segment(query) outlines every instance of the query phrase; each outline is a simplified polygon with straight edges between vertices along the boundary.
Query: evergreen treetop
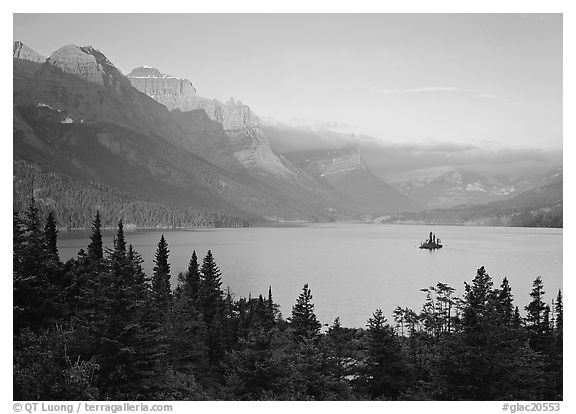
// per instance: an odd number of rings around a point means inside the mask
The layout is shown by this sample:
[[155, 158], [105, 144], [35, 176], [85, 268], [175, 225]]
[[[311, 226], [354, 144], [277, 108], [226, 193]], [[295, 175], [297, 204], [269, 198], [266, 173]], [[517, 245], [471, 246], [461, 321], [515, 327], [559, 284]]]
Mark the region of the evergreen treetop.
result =
[[296, 303], [293, 307], [292, 311], [291, 324], [296, 341], [300, 341], [304, 339], [311, 339], [317, 337], [320, 333], [321, 325], [314, 312], [314, 305], [312, 302], [313, 297], [307, 283], [305, 284], [301, 293], [297, 299]]
[[168, 262], [168, 253], [169, 255], [168, 245], [163, 235], [162, 235], [155, 254], [152, 282], [152, 290], [157, 304], [162, 307], [167, 307], [169, 304], [171, 299], [170, 276], [170, 266]]
[[88, 257], [94, 260], [101, 260], [103, 257], [103, 249], [101, 229], [102, 224], [101, 223], [100, 214], [98, 210], [92, 223], [92, 233], [90, 237], [91, 241], [88, 247]]
[[57, 231], [56, 221], [52, 212], [49, 212], [48, 217], [47, 215], [46, 223], [44, 227], [44, 235], [46, 242], [48, 253], [57, 259], [58, 259], [58, 254], [57, 239], [58, 229]]
[[199, 304], [200, 308], [204, 314], [205, 320], [208, 325], [213, 322], [214, 318], [218, 315], [222, 316], [222, 312], [224, 311], [224, 304], [223, 297], [224, 293], [221, 288], [221, 273], [215, 262], [211, 251], [209, 249], [205, 257], [204, 257], [201, 269], [201, 284], [199, 292]]
[[126, 244], [123, 227], [123, 221], [121, 218], [118, 223], [118, 230], [113, 242], [114, 248], [114, 252], [119, 255], [123, 256], [126, 255]]

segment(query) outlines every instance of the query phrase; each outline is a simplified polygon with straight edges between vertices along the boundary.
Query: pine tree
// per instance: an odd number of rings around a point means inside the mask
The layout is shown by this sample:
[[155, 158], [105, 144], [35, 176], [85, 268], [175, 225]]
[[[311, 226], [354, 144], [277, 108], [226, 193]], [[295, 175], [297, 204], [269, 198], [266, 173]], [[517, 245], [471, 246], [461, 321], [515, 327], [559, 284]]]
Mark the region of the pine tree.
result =
[[58, 264], [51, 260], [48, 254], [44, 233], [40, 226], [39, 212], [36, 206], [34, 197], [31, 197], [28, 208], [22, 221], [17, 215], [13, 218], [15, 227], [14, 232], [14, 255], [13, 290], [14, 331], [18, 332], [22, 327], [29, 327], [33, 329], [46, 327], [54, 323], [60, 312], [60, 304], [57, 296], [57, 292], [52, 283], [55, 274], [58, 270]]
[[202, 279], [199, 294], [199, 306], [204, 315], [205, 321], [207, 325], [211, 324], [215, 317], [220, 317], [221, 319], [224, 310], [223, 293], [221, 286], [221, 273], [213, 258], [211, 251], [209, 250], [204, 258], [201, 270]]
[[131, 263], [128, 257], [127, 258], [126, 244], [124, 236], [122, 220], [118, 221], [118, 229], [113, 241], [113, 250], [109, 252], [111, 265], [114, 273], [117, 277], [125, 279], [125, 283], [132, 285], [136, 284], [134, 268], [131, 267]]
[[25, 239], [24, 248], [22, 252], [22, 258], [23, 272], [28, 275], [34, 275], [39, 276], [41, 272], [42, 266], [48, 254], [44, 234], [40, 226], [39, 210], [36, 205], [35, 198], [31, 197], [23, 222], [23, 228], [25, 232]]
[[543, 300], [543, 296], [545, 293], [543, 289], [543, 285], [541, 277], [537, 277], [533, 283], [533, 288], [530, 294], [532, 300], [525, 308], [527, 312], [527, 321], [530, 328], [538, 330], [542, 328], [543, 321], [545, 308], [546, 306]]
[[373, 398], [398, 399], [407, 386], [408, 375], [405, 356], [398, 338], [384, 316], [382, 311], [379, 308], [368, 321], [367, 342], [367, 356], [364, 365], [364, 370], [360, 378], [360, 382], [367, 393]]
[[563, 302], [562, 293], [560, 289], [558, 292], [556, 301], [555, 306], [555, 315], [556, 327], [555, 325], [556, 334], [560, 337], [562, 337], [563, 333]]
[[491, 278], [483, 266], [477, 270], [477, 276], [473, 279], [472, 286], [465, 282], [465, 304], [463, 312], [463, 329], [471, 331], [476, 329], [491, 316], [495, 304], [493, 298], [494, 293], [492, 289], [493, 283]]
[[267, 327], [271, 328], [274, 324], [277, 308], [273, 301], [271, 285], [270, 287], [269, 285], [268, 298], [266, 302], [266, 321], [265, 323]]
[[48, 253], [57, 260], [58, 260], [57, 236], [58, 232], [56, 225], [56, 221], [52, 212], [49, 212], [48, 217], [47, 215], [46, 223], [44, 227], [44, 235], [46, 242]]
[[186, 297], [192, 300], [192, 303], [196, 305], [199, 295], [201, 284], [201, 275], [196, 253], [197, 252], [193, 251], [191, 258], [189, 262], [187, 270], [182, 281], [182, 289]]
[[152, 288], [154, 298], [157, 305], [165, 309], [169, 306], [171, 299], [170, 276], [170, 266], [168, 262], [168, 256], [169, 252], [167, 243], [163, 235], [162, 235], [155, 254], [155, 265], [153, 269]]
[[123, 256], [126, 255], [126, 244], [123, 227], [123, 222], [121, 218], [118, 223], [118, 230], [113, 242], [114, 248], [114, 252], [119, 255]]
[[537, 277], [533, 283], [533, 288], [530, 294], [532, 300], [525, 308], [527, 312], [526, 322], [526, 326], [530, 334], [530, 344], [533, 350], [547, 352], [550, 344], [551, 336], [551, 332], [549, 320], [549, 314], [550, 310], [548, 305], [543, 300], [545, 293], [541, 277]]
[[142, 266], [143, 260], [140, 254], [134, 250], [132, 244], [130, 244], [127, 251], [126, 256], [129, 263], [132, 269], [133, 279], [135, 284], [147, 288], [146, 280], [146, 276], [143, 271]]
[[30, 232], [39, 232], [40, 228], [40, 224], [39, 211], [36, 205], [35, 197], [33, 195], [29, 201], [28, 208], [25, 215], [24, 223], [27, 231]]
[[504, 277], [502, 283], [498, 292], [498, 303], [497, 305], [498, 311], [505, 323], [509, 324], [512, 322], [514, 310], [513, 301], [513, 296], [511, 292], [511, 288], [508, 281], [506, 277]]
[[24, 257], [23, 253], [24, 251], [24, 223], [17, 211], [13, 211], [13, 272], [16, 274], [21, 274], [23, 265]]
[[221, 284], [221, 273], [213, 258], [211, 251], [209, 250], [204, 258], [201, 270], [202, 277], [198, 303], [200, 309], [203, 314], [205, 324], [207, 328], [207, 343], [209, 359], [211, 365], [217, 365], [224, 355], [226, 338], [225, 337], [225, 306]]
[[311, 291], [308, 287], [308, 284], [305, 284], [302, 292], [297, 299], [296, 303], [292, 309], [291, 325], [294, 337], [294, 338], [298, 343], [304, 339], [313, 339], [319, 337], [321, 325], [314, 312], [314, 305], [312, 302], [313, 297]]
[[88, 256], [91, 260], [98, 261], [103, 258], [103, 249], [101, 229], [101, 223], [100, 214], [98, 210], [92, 223], [92, 233], [90, 238], [91, 242], [88, 247]]
[[342, 326], [339, 317], [336, 317], [329, 329], [324, 339], [327, 345], [327, 351], [329, 355], [329, 359], [331, 366], [332, 375], [339, 380], [343, 380], [346, 376], [355, 377], [357, 373], [357, 362], [359, 359], [361, 344], [360, 340], [363, 330], [352, 328], [346, 328]]
[[556, 389], [556, 398], [562, 401], [563, 389], [563, 300], [561, 291], [559, 289], [555, 305], [555, 319], [556, 323], [555, 328], [555, 340], [553, 364], [556, 371], [555, 375]]

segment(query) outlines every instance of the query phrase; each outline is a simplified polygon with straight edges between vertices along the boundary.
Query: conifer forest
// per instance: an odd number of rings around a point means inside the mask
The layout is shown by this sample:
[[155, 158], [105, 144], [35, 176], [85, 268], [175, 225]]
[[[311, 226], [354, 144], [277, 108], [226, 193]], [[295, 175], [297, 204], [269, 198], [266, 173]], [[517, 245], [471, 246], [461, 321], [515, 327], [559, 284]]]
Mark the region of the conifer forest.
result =
[[[25, 209], [13, 213], [13, 399], [18, 400], [474, 400], [563, 400], [563, 292], [546, 292], [540, 277], [534, 274], [532, 292], [514, 292], [507, 279], [495, 280], [483, 266], [464, 284], [462, 297], [455, 294], [456, 289], [441, 282], [421, 290], [425, 298], [420, 310], [398, 307], [391, 316], [376, 308], [363, 329], [342, 326], [338, 318], [325, 328], [315, 314], [313, 291], [304, 284], [291, 309], [281, 309], [274, 301], [274, 286], [262, 286], [261, 295], [244, 298], [223, 289], [217, 251], [191, 252], [187, 270], [178, 274], [178, 286], [171, 286], [170, 245], [163, 235], [158, 242], [152, 275], [144, 273], [140, 254], [125, 239], [122, 221], [118, 221], [113, 248], [103, 248], [101, 228], [104, 220], [98, 212], [92, 221], [91, 243], [74, 258], [64, 262], [59, 259], [55, 211], [42, 215], [32, 198]], [[530, 295], [530, 304], [519, 309], [514, 300], [516, 295]]]

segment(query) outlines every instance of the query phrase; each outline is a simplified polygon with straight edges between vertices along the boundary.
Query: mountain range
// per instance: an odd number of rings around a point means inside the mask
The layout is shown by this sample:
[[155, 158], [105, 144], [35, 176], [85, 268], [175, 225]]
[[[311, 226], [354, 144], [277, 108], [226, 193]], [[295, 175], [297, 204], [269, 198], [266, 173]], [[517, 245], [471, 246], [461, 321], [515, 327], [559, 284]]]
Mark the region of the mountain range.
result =
[[468, 145], [438, 144], [392, 144], [371, 137], [302, 126], [298, 127], [270, 122], [263, 125], [263, 129], [269, 138], [272, 148], [290, 159], [294, 158], [301, 163], [307, 159], [312, 160], [325, 153], [325, 163], [333, 159], [339, 165], [338, 154], [350, 153], [349, 149], [354, 148], [364, 166], [371, 174], [409, 199], [413, 203], [401, 205], [408, 211], [414, 211], [414, 205], [419, 210], [425, 210], [477, 204], [486, 204], [494, 201], [510, 199], [523, 192], [562, 179], [561, 160], [556, 153], [548, 153], [529, 150], [503, 150], [499, 153], [492, 150], [486, 150]]
[[[14, 159], [27, 161], [31, 165], [73, 179], [93, 188], [97, 192], [97, 185], [102, 184], [147, 201], [179, 209], [191, 209], [208, 214], [214, 212], [252, 219], [307, 220], [326, 220], [330, 211], [337, 211], [324, 199], [301, 200], [292, 194], [286, 195], [275, 189], [209, 162], [192, 151], [194, 137], [181, 128], [166, 106], [134, 88], [129, 80], [100, 52], [94, 48], [69, 45], [57, 50], [42, 63], [25, 59], [33, 53], [14, 55], [14, 77], [19, 86], [14, 92]], [[223, 129], [205, 115], [194, 113], [201, 121], [223, 134]], [[41, 204], [43, 191], [47, 189], [35, 184], [33, 190]], [[19, 200], [16, 193], [22, 187], [14, 185], [15, 200]], [[20, 183], [22, 177], [15, 176], [15, 184]], [[173, 223], [157, 223], [168, 226]], [[65, 195], [53, 194], [57, 198]]]
[[486, 204], [494, 201], [510, 199], [526, 191], [543, 185], [561, 181], [563, 176], [561, 167], [541, 174], [513, 176], [507, 175], [493, 175], [489, 176], [460, 169], [454, 169], [450, 171], [418, 179], [399, 182], [393, 184], [397, 189], [422, 205], [427, 209], [448, 208], [459, 205]]
[[250, 222], [269, 221], [322, 221], [367, 219], [419, 211], [449, 203], [487, 202], [512, 196], [532, 186], [529, 181], [489, 182], [460, 173], [428, 180], [389, 184], [372, 171], [373, 165], [365, 161], [363, 146], [345, 140], [344, 146], [280, 151], [268, 140], [268, 133], [276, 138], [277, 132], [263, 125], [247, 104], [232, 98], [225, 103], [200, 95], [191, 81], [163, 73], [158, 69], [146, 66], [137, 67], [126, 76], [100, 51], [90, 46], [67, 45], [45, 57], [17, 40], [13, 45], [13, 104], [14, 208], [22, 209], [30, 195], [34, 195], [43, 211], [58, 207], [60, 226], [87, 227], [96, 210], [100, 210], [107, 225], [122, 217], [127, 225], [146, 226], [245, 225]]
[[[199, 96], [191, 81], [167, 75], [154, 68], [140, 66], [125, 76], [98, 50], [92, 47], [64, 46], [46, 58], [20, 42], [14, 42], [13, 59], [14, 204], [19, 209], [33, 193], [41, 206], [62, 205], [65, 209], [60, 225], [87, 227], [90, 215], [97, 209], [108, 209], [107, 213], [130, 217], [134, 225], [143, 225], [142, 219], [126, 212], [135, 210], [135, 203], [159, 206], [168, 211], [155, 225], [191, 225], [183, 217], [206, 217], [212, 214], [252, 221], [322, 221], [360, 218], [365, 212], [349, 195], [273, 151], [260, 127], [258, 118], [247, 105], [232, 99], [225, 103]], [[78, 198], [81, 193], [91, 201], [84, 213], [78, 211], [87, 200]], [[113, 208], [106, 199], [112, 191], [116, 196]], [[89, 190], [75, 193], [66, 190], [66, 186]], [[402, 211], [387, 206], [385, 199], [384, 211]], [[155, 220], [148, 218], [144, 224], [153, 225]]]
[[543, 184], [515, 195], [511, 198], [492, 202], [485, 204], [463, 205], [442, 209], [435, 209], [412, 213], [407, 212], [394, 215], [383, 220], [384, 223], [419, 224], [479, 225], [533, 227], [563, 227], [563, 181], [561, 173], [551, 174], [554, 178], [547, 180]]

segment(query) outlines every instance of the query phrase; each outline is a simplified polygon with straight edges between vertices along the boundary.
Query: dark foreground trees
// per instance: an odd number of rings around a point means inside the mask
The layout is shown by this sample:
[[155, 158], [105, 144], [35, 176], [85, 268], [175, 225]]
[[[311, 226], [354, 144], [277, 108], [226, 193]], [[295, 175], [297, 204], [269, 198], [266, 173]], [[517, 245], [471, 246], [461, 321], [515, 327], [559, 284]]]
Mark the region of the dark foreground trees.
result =
[[52, 213], [43, 221], [32, 200], [24, 214], [14, 214], [13, 254], [14, 322], [14, 400], [196, 400], [200, 399], [285, 400], [419, 399], [424, 400], [562, 400], [563, 298], [559, 291], [552, 306], [547, 304], [542, 279], [536, 278], [523, 319], [507, 279], [497, 286], [482, 266], [461, 297], [454, 295], [455, 289], [443, 283], [424, 289], [425, 299], [421, 311], [397, 307], [392, 325], [379, 309], [370, 317], [366, 328], [344, 328], [338, 319], [324, 332], [315, 314], [312, 291], [306, 283], [287, 321], [282, 318], [270, 287], [264, 296], [242, 298], [222, 289], [222, 275], [210, 250], [200, 264], [196, 252], [192, 252], [187, 271], [178, 275], [178, 286], [172, 289], [168, 241], [162, 235], [154, 259], [154, 272], [149, 279], [142, 270], [142, 258], [126, 240], [120, 220], [112, 249], [102, 247], [101, 217], [95, 216], [90, 246], [63, 264], [58, 257], [56, 218]]

